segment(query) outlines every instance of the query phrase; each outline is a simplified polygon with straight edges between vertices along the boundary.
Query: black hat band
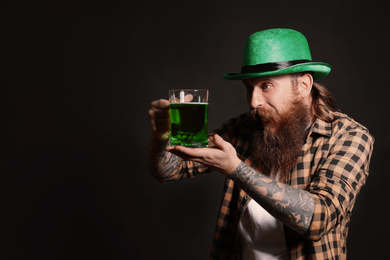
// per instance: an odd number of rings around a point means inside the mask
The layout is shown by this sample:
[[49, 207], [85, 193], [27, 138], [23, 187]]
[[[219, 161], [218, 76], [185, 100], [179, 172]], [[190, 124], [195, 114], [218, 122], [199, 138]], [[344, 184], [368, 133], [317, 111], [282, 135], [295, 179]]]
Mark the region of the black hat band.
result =
[[243, 66], [241, 70], [241, 74], [256, 73], [261, 73], [270, 71], [274, 71], [290, 67], [294, 65], [300, 64], [303, 63], [311, 62], [311, 60], [308, 60], [305, 59], [301, 60], [296, 60], [280, 62], [275, 62], [259, 64], [257, 65]]

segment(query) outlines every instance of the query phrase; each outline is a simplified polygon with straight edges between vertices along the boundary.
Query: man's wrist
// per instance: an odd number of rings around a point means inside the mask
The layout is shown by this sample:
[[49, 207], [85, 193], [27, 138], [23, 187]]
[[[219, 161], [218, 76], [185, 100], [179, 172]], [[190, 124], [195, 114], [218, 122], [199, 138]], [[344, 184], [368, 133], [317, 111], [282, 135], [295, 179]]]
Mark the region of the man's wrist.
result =
[[151, 154], [160, 154], [160, 153], [165, 151], [165, 147], [167, 147], [169, 143], [169, 135], [168, 138], [162, 138], [161, 135], [156, 135], [155, 133], [153, 134], [152, 134], [149, 140], [149, 143], [148, 148], [150, 153], [151, 151]]
[[240, 173], [245, 167], [250, 167], [244, 163], [244, 162], [240, 160], [240, 161], [236, 167], [235, 168], [233, 172], [229, 175], [231, 179], [237, 178]]

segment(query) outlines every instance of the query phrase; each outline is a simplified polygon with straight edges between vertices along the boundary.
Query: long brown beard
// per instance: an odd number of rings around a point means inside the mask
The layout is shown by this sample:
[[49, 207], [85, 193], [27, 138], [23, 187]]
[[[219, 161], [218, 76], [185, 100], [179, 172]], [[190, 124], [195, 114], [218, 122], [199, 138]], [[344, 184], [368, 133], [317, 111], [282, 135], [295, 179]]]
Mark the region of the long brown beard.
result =
[[[256, 112], [256, 110], [251, 111], [253, 123], [253, 140], [251, 144], [255, 163], [259, 165], [263, 174], [273, 177], [278, 176], [279, 181], [285, 181], [291, 170], [295, 165], [308, 133], [308, 127], [310, 123], [310, 109], [300, 100], [291, 101], [291, 108], [285, 113], [281, 115], [271, 110], [263, 110]], [[266, 122], [272, 122], [276, 129], [271, 130], [268, 123], [263, 126], [261, 118]]]

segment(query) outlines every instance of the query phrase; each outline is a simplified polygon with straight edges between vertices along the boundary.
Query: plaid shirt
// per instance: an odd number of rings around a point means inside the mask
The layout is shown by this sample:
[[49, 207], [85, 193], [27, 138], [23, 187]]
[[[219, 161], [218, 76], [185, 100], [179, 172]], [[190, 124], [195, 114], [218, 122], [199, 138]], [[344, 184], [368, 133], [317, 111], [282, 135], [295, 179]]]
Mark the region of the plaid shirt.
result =
[[[350, 219], [357, 195], [367, 180], [374, 139], [366, 128], [344, 114], [335, 112], [336, 118], [331, 124], [317, 118], [312, 125], [305, 143], [302, 148], [296, 165], [291, 171], [287, 183], [293, 187], [305, 190], [311, 193], [315, 201], [315, 209], [310, 228], [305, 236], [301, 236], [284, 225], [286, 242], [291, 259], [346, 259], [346, 244]], [[237, 227], [241, 217], [248, 203], [251, 198], [231, 180], [227, 178], [225, 182], [224, 194], [214, 236], [210, 259], [239, 259], [240, 251], [239, 235]], [[253, 161], [250, 145], [251, 138], [249, 121], [246, 113], [230, 120], [214, 131], [234, 146], [240, 159], [248, 165], [259, 170]], [[166, 180], [176, 180], [187, 177], [193, 177], [197, 174], [207, 171], [206, 167], [190, 161], [184, 161]]]

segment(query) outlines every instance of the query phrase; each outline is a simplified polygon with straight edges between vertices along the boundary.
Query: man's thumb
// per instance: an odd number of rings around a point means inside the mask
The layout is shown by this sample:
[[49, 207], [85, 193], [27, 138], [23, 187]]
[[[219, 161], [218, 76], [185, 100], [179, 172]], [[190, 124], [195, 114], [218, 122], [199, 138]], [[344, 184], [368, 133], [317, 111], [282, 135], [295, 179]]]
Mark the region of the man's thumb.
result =
[[223, 148], [224, 142], [225, 142], [222, 137], [221, 137], [217, 134], [216, 133], [213, 137], [213, 141], [216, 147], [219, 148]]

